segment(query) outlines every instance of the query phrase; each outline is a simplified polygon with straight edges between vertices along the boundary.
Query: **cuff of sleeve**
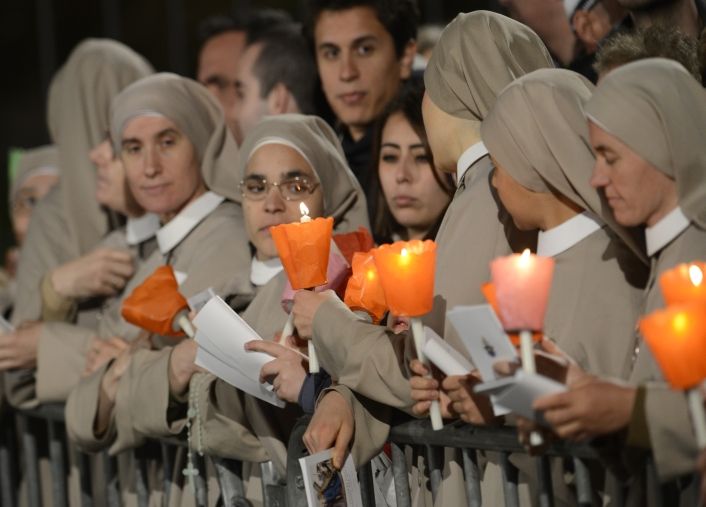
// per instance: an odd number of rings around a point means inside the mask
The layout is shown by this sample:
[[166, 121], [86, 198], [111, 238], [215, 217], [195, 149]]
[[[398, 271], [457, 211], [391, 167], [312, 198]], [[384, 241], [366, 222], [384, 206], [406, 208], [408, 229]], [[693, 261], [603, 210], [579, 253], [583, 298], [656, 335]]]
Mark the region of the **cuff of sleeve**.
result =
[[69, 320], [75, 309], [75, 301], [71, 298], [67, 298], [56, 292], [51, 280], [51, 271], [43, 277], [41, 284], [42, 312], [42, 321], [62, 321]]
[[647, 449], [650, 449], [650, 441], [649, 432], [647, 424], [645, 404], [646, 393], [646, 389], [644, 385], [640, 385], [637, 389], [635, 400], [628, 427], [626, 442], [629, 446]]

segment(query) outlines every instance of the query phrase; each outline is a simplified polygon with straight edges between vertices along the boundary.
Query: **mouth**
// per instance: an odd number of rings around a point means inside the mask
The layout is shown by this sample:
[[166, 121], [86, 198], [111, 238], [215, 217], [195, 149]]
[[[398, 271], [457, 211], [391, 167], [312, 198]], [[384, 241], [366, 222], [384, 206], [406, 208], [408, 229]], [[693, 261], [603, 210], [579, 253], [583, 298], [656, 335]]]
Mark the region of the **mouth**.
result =
[[146, 194], [151, 196], [155, 196], [161, 194], [166, 190], [169, 185], [170, 184], [166, 183], [162, 184], [145, 186], [140, 187], [141, 191]]
[[396, 207], [401, 208], [407, 208], [412, 207], [417, 203], [417, 199], [411, 196], [405, 195], [401, 195], [393, 197], [393, 201]]
[[358, 105], [363, 101], [367, 94], [366, 92], [358, 91], [356, 92], [352, 92], [339, 95], [339, 99], [345, 104], [349, 106], [354, 106]]

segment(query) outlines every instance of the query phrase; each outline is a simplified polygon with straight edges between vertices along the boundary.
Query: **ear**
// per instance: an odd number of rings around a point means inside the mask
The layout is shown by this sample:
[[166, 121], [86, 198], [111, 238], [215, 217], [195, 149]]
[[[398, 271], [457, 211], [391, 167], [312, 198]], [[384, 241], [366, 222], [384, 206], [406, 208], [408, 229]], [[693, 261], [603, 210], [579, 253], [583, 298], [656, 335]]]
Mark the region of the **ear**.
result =
[[296, 102], [290, 92], [282, 82], [278, 82], [272, 89], [268, 95], [266, 101], [267, 99], [268, 115], [275, 115], [284, 114], [290, 112], [295, 112], [299, 109], [296, 106]]
[[404, 80], [408, 79], [411, 75], [412, 67], [416, 53], [417, 44], [415, 40], [410, 40], [405, 46], [403, 53], [400, 59], [400, 79]]
[[[592, 53], [596, 51], [599, 43], [610, 30], [610, 24], [609, 20], [604, 20], [599, 14], [597, 8], [590, 11], [580, 10], [575, 13], [572, 20], [573, 29], [577, 37], [585, 47], [588, 53]], [[607, 21], [607, 27], [605, 22]]]

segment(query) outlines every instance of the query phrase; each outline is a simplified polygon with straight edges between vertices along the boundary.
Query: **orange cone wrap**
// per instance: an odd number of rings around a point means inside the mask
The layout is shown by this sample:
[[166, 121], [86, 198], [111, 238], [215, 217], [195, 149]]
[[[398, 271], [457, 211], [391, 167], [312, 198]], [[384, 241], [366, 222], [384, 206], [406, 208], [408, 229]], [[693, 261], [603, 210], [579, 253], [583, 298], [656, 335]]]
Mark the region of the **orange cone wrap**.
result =
[[[481, 290], [486, 300], [500, 320], [502, 321], [499, 312], [494, 286], [491, 281], [481, 285]], [[508, 333], [508, 336], [514, 346], [519, 347], [520, 345], [520, 338], [518, 333]], [[534, 332], [532, 335], [533, 342], [537, 343], [541, 342], [543, 334], [540, 332]]]
[[690, 389], [696, 386], [706, 378], [706, 307], [702, 304], [692, 304], [675, 305], [663, 310], [656, 311], [642, 318], [639, 323], [640, 330], [667, 381], [674, 389]]
[[333, 217], [313, 219], [309, 222], [284, 224], [271, 227], [270, 231], [293, 290], [314, 288], [327, 282], [327, 271], [333, 226]]
[[171, 266], [166, 265], [158, 268], [139, 286], [135, 288], [128, 298], [124, 300], [121, 312], [126, 321], [153, 333], [163, 336], [185, 336], [181, 330], [175, 331], [173, 327], [173, 320], [181, 312], [188, 309], [187, 300], [179, 293], [178, 285]]
[[369, 252], [374, 246], [374, 241], [368, 229], [361, 226], [356, 231], [349, 233], [336, 234], [333, 236], [333, 240], [349, 265], [352, 265], [352, 261], [353, 257], [356, 252]]
[[344, 298], [345, 303], [352, 311], [361, 310], [366, 312], [371, 316], [374, 323], [378, 323], [383, 317], [387, 310], [387, 306], [384, 293], [375, 264], [372, 252], [362, 253], [358, 252], [353, 255], [352, 262], [352, 274], [348, 282]]
[[383, 245], [373, 250], [375, 262], [387, 303], [392, 313], [399, 316], [415, 317], [424, 315], [432, 309], [436, 250], [436, 244], [430, 240], [423, 241], [414, 240], [407, 242], [400, 241], [392, 244]]
[[666, 304], [669, 305], [698, 301], [702, 303], [706, 303], [706, 279], [704, 279], [706, 274], [706, 263], [702, 262], [693, 262], [681, 264], [663, 273], [659, 279], [660, 287]]

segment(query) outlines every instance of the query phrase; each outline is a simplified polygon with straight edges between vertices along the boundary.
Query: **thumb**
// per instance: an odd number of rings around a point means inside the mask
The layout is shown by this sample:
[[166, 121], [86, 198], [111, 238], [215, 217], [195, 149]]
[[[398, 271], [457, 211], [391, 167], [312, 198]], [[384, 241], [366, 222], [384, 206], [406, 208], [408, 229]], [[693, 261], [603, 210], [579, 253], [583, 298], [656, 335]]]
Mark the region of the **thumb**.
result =
[[342, 468], [348, 449], [348, 447], [352, 439], [352, 428], [349, 424], [343, 423], [337, 435], [332, 455], [334, 467], [339, 470]]

